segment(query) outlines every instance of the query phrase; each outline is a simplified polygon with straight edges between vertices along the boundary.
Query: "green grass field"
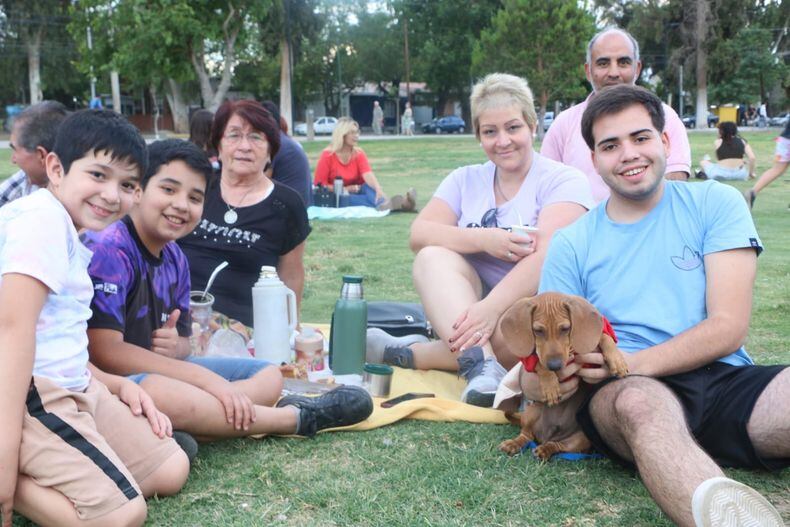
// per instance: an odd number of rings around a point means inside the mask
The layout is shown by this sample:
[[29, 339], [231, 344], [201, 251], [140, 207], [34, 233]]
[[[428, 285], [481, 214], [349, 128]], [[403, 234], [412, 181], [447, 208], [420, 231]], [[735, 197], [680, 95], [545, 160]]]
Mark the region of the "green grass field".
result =
[[[540, 463], [527, 457], [508, 458], [495, 448], [501, 441], [516, 434], [516, 427], [409, 421], [369, 432], [325, 434], [314, 440], [283, 439], [237, 440], [202, 446], [187, 485], [177, 497], [150, 501], [149, 520], [150, 525], [199, 526], [222, 525], [343, 526], [347, 525], [416, 526], [490, 525], [501, 526], [670, 526], [635, 475], [607, 461]], [[408, 230], [414, 214], [394, 214], [383, 219], [336, 222], [314, 222], [306, 254], [307, 276], [302, 319], [328, 323], [343, 273], [363, 274], [367, 299], [417, 300], [410, 278], [412, 255], [407, 246]], [[790, 363], [790, 235], [790, 186], [787, 174], [759, 196], [753, 215], [766, 249], [760, 257], [749, 349], [759, 363]], [[417, 189], [422, 207], [443, 177], [456, 167], [486, 159], [472, 136], [360, 142], [390, 196], [412, 186]], [[778, 475], [740, 471], [727, 472], [765, 493], [790, 521], [790, 470]], [[758, 174], [770, 167], [775, 131], [744, 133], [758, 156]], [[712, 154], [713, 133], [690, 133], [694, 163], [706, 153]], [[0, 177], [13, 172], [8, 149], [0, 151]], [[313, 166], [325, 141], [304, 144]]]

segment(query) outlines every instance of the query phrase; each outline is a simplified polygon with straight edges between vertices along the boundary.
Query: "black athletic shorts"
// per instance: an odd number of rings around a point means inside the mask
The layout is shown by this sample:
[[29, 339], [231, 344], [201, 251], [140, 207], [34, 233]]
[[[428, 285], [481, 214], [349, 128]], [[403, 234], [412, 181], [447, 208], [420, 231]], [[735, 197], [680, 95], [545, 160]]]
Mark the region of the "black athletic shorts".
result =
[[[714, 363], [685, 373], [662, 377], [657, 379], [670, 388], [678, 398], [684, 410], [689, 428], [701, 447], [721, 466], [737, 468], [759, 468], [775, 471], [790, 466], [790, 458], [764, 459], [758, 456], [747, 433], [747, 424], [757, 400], [764, 389], [786, 366], [734, 366], [720, 362]], [[626, 467], [635, 468], [633, 464], [608, 447], [596, 429], [589, 411], [589, 405], [593, 395], [605, 385], [618, 379], [613, 377], [591, 387], [588, 397], [577, 412], [577, 421], [598, 451]]]

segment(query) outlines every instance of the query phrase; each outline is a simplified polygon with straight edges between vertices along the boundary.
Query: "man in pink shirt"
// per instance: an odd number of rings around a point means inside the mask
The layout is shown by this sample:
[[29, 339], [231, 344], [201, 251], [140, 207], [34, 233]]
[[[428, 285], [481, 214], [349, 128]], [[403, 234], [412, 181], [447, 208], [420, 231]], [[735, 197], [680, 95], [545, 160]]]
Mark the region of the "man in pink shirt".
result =
[[[616, 27], [610, 27], [596, 34], [588, 44], [585, 68], [586, 76], [594, 91], [585, 101], [566, 110], [557, 116], [544, 138], [540, 154], [578, 169], [587, 174], [595, 201], [599, 202], [609, 197], [609, 189], [595, 169], [589, 150], [581, 134], [581, 119], [591, 96], [606, 87], [622, 84], [635, 84], [641, 72], [638, 43], [628, 32]], [[687, 180], [690, 173], [691, 159], [690, 148], [684, 125], [672, 108], [664, 104], [665, 130], [670, 140], [670, 151], [668, 156], [665, 178], [675, 180]]]

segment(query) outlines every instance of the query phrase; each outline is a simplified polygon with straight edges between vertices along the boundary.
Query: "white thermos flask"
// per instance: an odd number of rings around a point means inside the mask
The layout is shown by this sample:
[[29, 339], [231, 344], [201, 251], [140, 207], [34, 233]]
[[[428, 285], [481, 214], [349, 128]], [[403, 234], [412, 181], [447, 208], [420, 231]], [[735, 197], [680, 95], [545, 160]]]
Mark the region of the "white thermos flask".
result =
[[296, 298], [294, 292], [285, 286], [278, 276], [275, 268], [270, 266], [262, 266], [259, 279], [252, 288], [253, 310], [253, 336], [255, 348], [255, 357], [264, 359], [275, 364], [288, 363], [292, 362], [292, 352], [290, 344], [290, 337], [297, 324], [297, 313]]

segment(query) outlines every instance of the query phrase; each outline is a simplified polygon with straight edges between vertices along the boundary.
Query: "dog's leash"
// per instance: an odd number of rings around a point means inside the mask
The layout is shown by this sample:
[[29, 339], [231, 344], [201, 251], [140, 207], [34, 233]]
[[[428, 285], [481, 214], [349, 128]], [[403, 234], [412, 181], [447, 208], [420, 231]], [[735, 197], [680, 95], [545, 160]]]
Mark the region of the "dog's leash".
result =
[[[579, 453], [562, 452], [551, 455], [551, 459], [563, 459], [569, 461], [577, 461], [589, 459], [605, 459], [604, 455], [597, 453]], [[525, 453], [528, 449], [531, 453], [538, 445], [535, 441], [531, 441], [522, 448], [521, 453]]]

